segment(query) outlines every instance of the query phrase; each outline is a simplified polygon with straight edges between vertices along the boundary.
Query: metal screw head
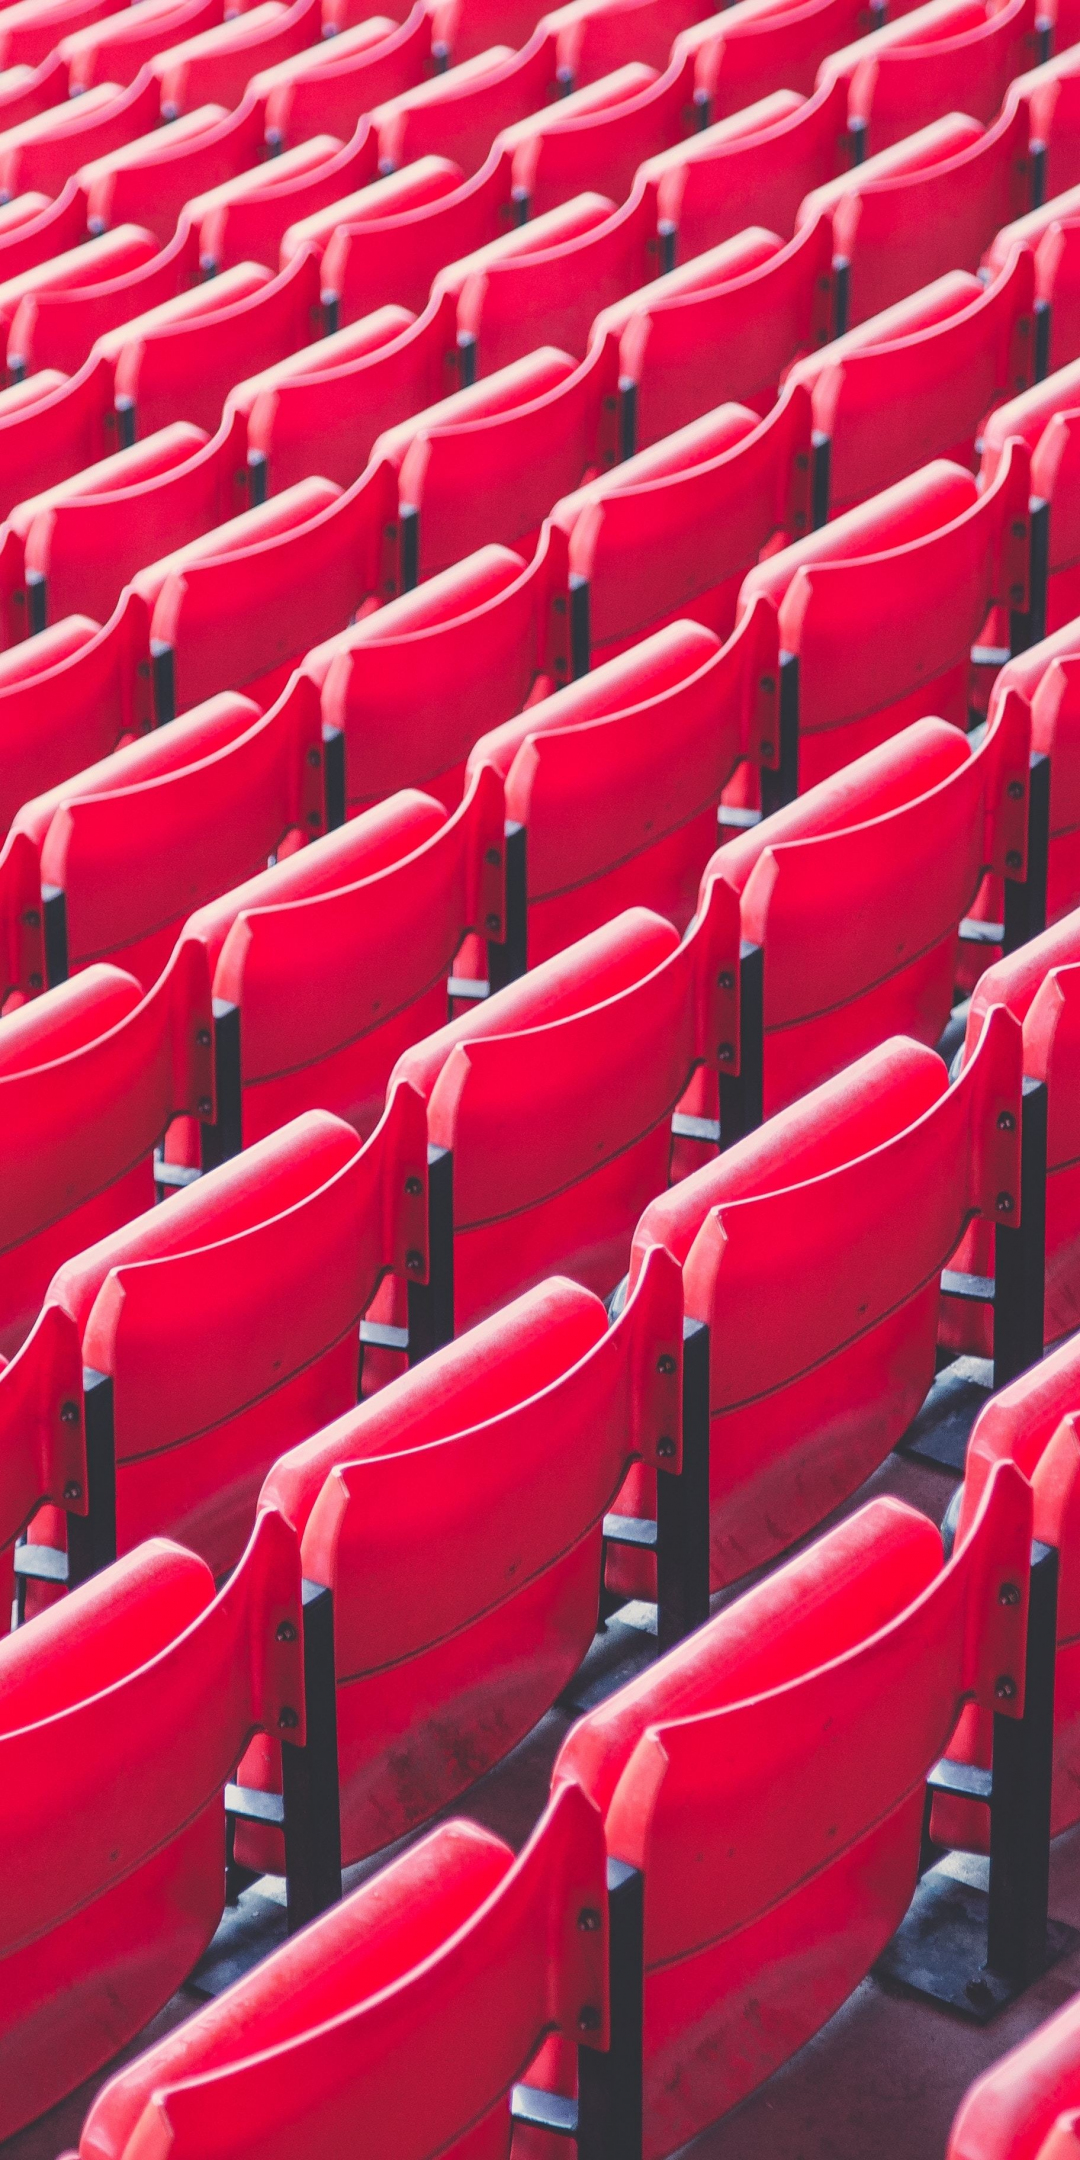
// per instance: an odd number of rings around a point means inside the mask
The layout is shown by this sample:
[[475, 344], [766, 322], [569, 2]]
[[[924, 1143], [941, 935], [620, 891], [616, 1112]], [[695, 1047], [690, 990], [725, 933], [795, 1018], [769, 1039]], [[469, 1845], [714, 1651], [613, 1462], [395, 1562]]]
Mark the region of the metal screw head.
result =
[[732, 971], [728, 970], [722, 970], [719, 974], [717, 980], [718, 987], [726, 991], [730, 991], [734, 986], [734, 975]]
[[412, 1273], [421, 1273], [423, 1268], [423, 1256], [417, 1249], [410, 1249], [406, 1254], [406, 1269]]
[[200, 1098], [197, 1107], [199, 1116], [203, 1118], [209, 1118], [212, 1114], [212, 1103], [210, 1098]]
[[1020, 1588], [1015, 1583], [1005, 1582], [999, 1587], [998, 1600], [999, 1604], [1006, 1607], [1014, 1607], [1020, 1604], [1021, 1597]]
[[405, 1181], [405, 1193], [411, 1197], [418, 1197], [422, 1192], [422, 1182], [420, 1178], [414, 1175], [409, 1175]]
[[719, 1045], [717, 1053], [718, 1061], [728, 1063], [734, 1062], [734, 1047], [731, 1043], [724, 1042]]
[[1021, 866], [1021, 856], [1019, 851], [1013, 850], [1007, 851], [1005, 860], [1007, 869], [1014, 871], [1018, 871]]
[[276, 1641], [284, 1643], [291, 1643], [297, 1641], [298, 1631], [296, 1625], [288, 1619], [280, 1623], [276, 1630]]
[[211, 1041], [211, 1034], [209, 1029], [203, 1028], [199, 1028], [196, 1033], [196, 1042], [198, 1047], [203, 1048], [209, 1048]]
[[490, 913], [485, 918], [485, 928], [488, 933], [493, 934], [497, 933], [500, 928], [500, 917], [494, 913]]
[[499, 867], [501, 860], [501, 851], [496, 847], [491, 847], [486, 851], [485, 858], [486, 863], [491, 867], [495, 868]]
[[278, 1728], [284, 1731], [296, 1729], [299, 1724], [299, 1717], [297, 1711], [287, 1706], [278, 1713]]
[[1015, 801], [1021, 799], [1024, 792], [1023, 783], [1018, 780], [1011, 780], [1007, 786], [1007, 794], [1010, 799]]
[[1018, 1692], [1015, 1680], [1010, 1675], [1002, 1675], [996, 1680], [994, 1689], [995, 1699], [1002, 1701], [1011, 1701], [1015, 1699]]
[[765, 674], [760, 679], [760, 688], [763, 693], [767, 695], [771, 695], [775, 692], [776, 684], [775, 677], [770, 674]]
[[313, 829], [318, 829], [321, 824], [321, 814], [316, 810], [312, 810], [307, 815], [306, 821], [308, 826]]
[[307, 753], [307, 762], [310, 767], [314, 768], [318, 767], [321, 762], [321, 753], [316, 747], [310, 747]]
[[601, 1915], [597, 1909], [586, 1907], [579, 1912], [577, 1923], [579, 1929], [584, 1932], [598, 1932], [601, 1925]]
[[1014, 1114], [1006, 1109], [998, 1114], [997, 1123], [998, 1129], [1005, 1132], [1015, 1131], [1016, 1121]]
[[1009, 596], [1011, 605], [1018, 608], [1023, 605], [1024, 597], [1024, 590], [1022, 584], [1016, 583], [1009, 587]]
[[1026, 521], [1017, 519], [1012, 522], [1011, 528], [1012, 536], [1017, 539], [1022, 539], [1026, 537], [1027, 529]]
[[806, 453], [798, 453], [795, 458], [795, 462], [796, 468], [800, 471], [806, 471], [809, 466], [809, 459]]
[[601, 2028], [602, 2020], [600, 2011], [592, 2005], [585, 2005], [581, 2010], [578, 2021], [579, 2030], [583, 2032], [595, 2032]]
[[676, 1370], [676, 1359], [668, 1353], [664, 1353], [658, 1358], [657, 1369], [662, 1376], [672, 1376]]
[[1007, 1192], [1002, 1192], [997, 1195], [996, 1202], [996, 1207], [998, 1211], [1004, 1214], [1012, 1213], [1014, 1206], [1013, 1196]]
[[30, 908], [24, 912], [24, 921], [27, 927], [33, 930], [40, 929], [41, 919], [40, 911], [35, 908]]
[[657, 1453], [661, 1458], [668, 1459], [674, 1456], [676, 1451], [675, 1442], [671, 1437], [666, 1435], [659, 1438], [657, 1444]]
[[774, 743], [770, 740], [762, 741], [761, 748], [762, 756], [766, 759], [771, 759], [775, 753], [775, 748]]
[[79, 1482], [72, 1480], [64, 1484], [63, 1493], [64, 1502], [73, 1502], [79, 1500], [82, 1495], [82, 1488]]
[[42, 989], [43, 985], [43, 979], [41, 973], [37, 971], [32, 971], [29, 976], [29, 987], [33, 990], [37, 991]]
[[72, 1400], [66, 1400], [60, 1405], [60, 1420], [67, 1425], [76, 1425], [79, 1421], [79, 1411], [77, 1403]]

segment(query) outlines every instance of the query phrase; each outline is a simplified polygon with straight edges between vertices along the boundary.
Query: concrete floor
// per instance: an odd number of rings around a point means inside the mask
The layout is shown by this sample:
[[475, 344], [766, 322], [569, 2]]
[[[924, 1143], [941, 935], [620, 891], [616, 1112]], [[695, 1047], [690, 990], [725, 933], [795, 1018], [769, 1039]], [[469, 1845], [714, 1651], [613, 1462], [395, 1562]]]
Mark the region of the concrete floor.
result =
[[[1080, 1989], [1080, 1945], [985, 2029], [917, 2000], [889, 1994], [872, 1978], [864, 1982], [822, 2032], [739, 2109], [685, 2150], [695, 2160], [942, 2160], [954, 2109], [973, 2078]], [[524, 1840], [544, 1805], [550, 1767], [571, 1719], [556, 1709], [454, 1812], [472, 1814], [517, 1846]], [[74, 2147], [90, 2101], [108, 2072], [88, 2083], [38, 2123], [0, 2145], [0, 2160], [51, 2160]], [[939, 1522], [955, 1486], [952, 1477], [893, 1455], [843, 1513], [879, 1492], [895, 1493]], [[1051, 1914], [1080, 1928], [1080, 1825], [1055, 1842], [1051, 1872]], [[118, 2062], [122, 2062], [191, 2013], [198, 2000], [182, 1989]], [[985, 1862], [963, 1860], [945, 1864], [971, 1881], [985, 1880]], [[348, 1888], [373, 1869], [369, 1863], [347, 1872]]]

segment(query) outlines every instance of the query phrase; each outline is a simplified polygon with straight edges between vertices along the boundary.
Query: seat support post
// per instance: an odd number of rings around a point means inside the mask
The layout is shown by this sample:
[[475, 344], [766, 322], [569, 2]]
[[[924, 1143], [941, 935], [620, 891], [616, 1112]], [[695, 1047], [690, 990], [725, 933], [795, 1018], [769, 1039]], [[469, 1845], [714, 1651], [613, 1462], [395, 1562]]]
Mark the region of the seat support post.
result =
[[240, 1016], [239, 1006], [215, 997], [213, 1001], [213, 1043], [216, 1113], [214, 1121], [202, 1121], [200, 1127], [201, 1162], [204, 1170], [216, 1167], [242, 1150], [242, 1106]]
[[582, 2046], [578, 2050], [579, 2093], [577, 2137], [578, 2160], [641, 2160], [643, 2136], [644, 1877], [640, 1871], [610, 1856], [607, 1863], [609, 1950], [610, 2046], [605, 2052]]
[[987, 1950], [987, 1966], [1021, 1989], [1046, 1967], [1047, 1943], [1058, 1571], [1058, 1554], [1054, 1548], [1035, 1542], [1032, 1549], [1024, 1686], [1024, 1714], [1019, 1720], [995, 1713], [990, 1824], [990, 1863]]
[[[799, 658], [794, 652], [781, 651], [779, 666], [779, 761], [775, 768], [761, 766], [760, 779], [762, 815], [767, 816], [798, 798], [799, 788]], [[817, 487], [817, 463], [815, 455], [815, 491]]]
[[408, 1362], [412, 1367], [454, 1338], [454, 1252], [453, 1159], [451, 1150], [428, 1145], [428, 1282], [408, 1281]]
[[1032, 753], [1029, 762], [1029, 789], [1027, 823], [1027, 870], [1023, 881], [1004, 880], [1003, 951], [1007, 955], [1045, 930], [1047, 914], [1047, 887], [1050, 837], [1050, 758], [1044, 753]]
[[112, 1376], [87, 1367], [83, 1370], [83, 1409], [87, 1480], [87, 1512], [85, 1516], [67, 1515], [68, 1554], [67, 1583], [71, 1590], [114, 1562], [117, 1556], [114, 1397]]
[[282, 1746], [282, 1783], [288, 1930], [290, 1935], [341, 1898], [341, 1836], [332, 1593], [330, 1588], [304, 1579], [302, 1589], [306, 1738], [303, 1747], [290, 1744], [285, 1734]]
[[661, 1653], [708, 1620], [710, 1587], [710, 1466], [709, 1329], [704, 1322], [684, 1319], [683, 1352], [682, 1469], [678, 1476], [657, 1473], [657, 1640]]
[[999, 1220], [995, 1229], [994, 1325], [994, 1390], [1000, 1389], [1039, 1360], [1043, 1355], [1045, 1286], [1047, 1143], [1047, 1084], [1024, 1077], [1021, 1108], [1021, 1167], [1019, 1220], [1015, 1225]]
[[763, 948], [743, 939], [741, 944], [739, 970], [740, 1028], [740, 1063], [738, 1074], [720, 1075], [719, 1086], [720, 1110], [720, 1148], [725, 1150], [763, 1122]]
[[487, 942], [487, 956], [489, 995], [526, 973], [528, 964], [527, 953], [527, 835], [525, 826], [518, 821], [507, 821], [504, 831], [505, 871], [505, 898], [504, 939], [500, 942], [490, 938]]

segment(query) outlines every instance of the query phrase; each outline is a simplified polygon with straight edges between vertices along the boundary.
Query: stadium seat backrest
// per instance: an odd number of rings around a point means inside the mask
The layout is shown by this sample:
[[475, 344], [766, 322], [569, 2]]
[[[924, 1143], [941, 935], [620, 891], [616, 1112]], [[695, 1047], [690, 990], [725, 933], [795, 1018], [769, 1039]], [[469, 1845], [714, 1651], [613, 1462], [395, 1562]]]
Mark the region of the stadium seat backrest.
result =
[[[200, 757], [129, 790], [110, 790], [60, 806], [41, 851], [44, 885], [63, 895], [69, 973], [97, 958], [113, 957], [149, 986], [166, 961], [188, 914], [235, 879], [254, 874], [280, 852], [285, 857], [325, 829], [323, 753], [318, 696], [311, 684], [297, 676], [265, 716], [251, 711], [248, 725]], [[235, 701], [231, 693], [208, 704]]]
[[198, 238], [185, 222], [169, 236], [168, 240], [138, 272], [100, 284], [66, 290], [28, 290], [13, 315], [6, 339], [7, 367], [12, 376], [27, 376], [40, 367], [58, 367], [71, 376], [84, 366], [98, 339], [138, 314], [176, 298], [188, 291], [198, 276]]
[[507, 133], [514, 152], [513, 176], [515, 199], [527, 203], [530, 214], [538, 214], [602, 178], [605, 190], [617, 200], [629, 195], [637, 169], [644, 159], [686, 136], [696, 123], [692, 60], [673, 61], [660, 77], [640, 63], [630, 63], [573, 95], [590, 109], [564, 116], [564, 101]]
[[32, 1322], [49, 1277], [70, 1253], [152, 1203], [152, 1150], [173, 1117], [212, 1103], [209, 984], [201, 954], [179, 953], [147, 996], [123, 970], [96, 969], [0, 1022], [0, 1087], [4, 1095], [3, 1142], [5, 1157], [0, 1266], [4, 1348], [16, 1345]]
[[372, 122], [378, 134], [381, 169], [386, 173], [424, 155], [437, 154], [451, 158], [465, 173], [478, 170], [491, 146], [505, 128], [544, 105], [555, 89], [557, 63], [555, 39], [540, 25], [531, 38], [517, 51], [508, 43], [493, 43], [488, 50], [433, 76], [372, 112]]
[[724, 404], [593, 481], [554, 508], [551, 518], [568, 532], [571, 587], [587, 587], [589, 649], [596, 662], [612, 657], [647, 631], [689, 614], [725, 638], [733, 628], [740, 585], [747, 570], [765, 554], [800, 537], [810, 527], [810, 397], [795, 385], [760, 423], [748, 408]]
[[653, 296], [647, 287], [621, 333], [620, 360], [624, 396], [633, 395], [636, 448], [647, 448], [725, 398], [742, 402], [765, 416], [772, 406], [783, 372], [793, 361], [825, 341], [828, 334], [831, 282], [831, 231], [824, 217], [783, 247], [762, 228], [750, 228], [745, 238], [757, 238], [761, 253], [743, 269], [735, 265], [729, 281], [665, 297], [666, 279], [657, 280]]
[[448, 262], [460, 260], [509, 231], [513, 215], [511, 155], [494, 150], [479, 171], [443, 198], [397, 215], [340, 228], [321, 257], [323, 292], [341, 324], [351, 321], [392, 300], [421, 314], [427, 304], [432, 285]]
[[959, 927], [979, 892], [985, 870], [1021, 875], [1025, 859], [1025, 807], [1031, 726], [1027, 702], [1015, 694], [1002, 702], [980, 746], [973, 753], [963, 733], [942, 719], [917, 722], [722, 847], [703, 872], [702, 896], [713, 878], [723, 879], [740, 894], [743, 937], [763, 948], [764, 1114], [768, 1115], [893, 1032], [909, 1032], [932, 1045], [946, 1024], [953, 999]]
[[[548, 1280], [281, 1459], [267, 1480], [263, 1501], [282, 1510], [301, 1536], [304, 1575], [333, 1589], [344, 1856], [350, 1862], [381, 1848], [446, 1806], [529, 1731], [574, 1673], [596, 1631], [604, 1518], [633, 1460], [660, 1467], [659, 1440], [679, 1430], [682, 1309], [679, 1270], [668, 1254], [655, 1251], [621, 1317], [610, 1328], [598, 1298], [564, 1279]], [[432, 1570], [434, 1549], [448, 1562]]]
[[[147, 989], [167, 961], [173, 940], [169, 920], [175, 863], [164, 869], [166, 900], [162, 909], [162, 888], [153, 891], [154, 841], [139, 824], [155, 797], [149, 784], [204, 759], [245, 733], [260, 716], [252, 702], [229, 692], [187, 716], [166, 734], [158, 729], [21, 807], [0, 852], [0, 1008], [43, 988], [58, 954], [46, 944], [42, 886], [51, 883], [65, 892], [66, 973], [122, 946], [129, 966], [141, 933], [163, 933], [134, 971]], [[85, 813], [87, 803], [112, 795], [113, 818], [105, 814], [106, 833], [93, 829], [94, 812]], [[76, 917], [83, 896], [94, 927], [81, 939]], [[44, 875], [42, 856], [49, 846], [49, 876]], [[187, 830], [184, 844], [190, 850], [193, 835]], [[78, 890], [87, 873], [86, 896]]]
[[159, 667], [154, 693], [159, 722], [225, 687], [244, 689], [265, 705], [272, 701], [308, 648], [348, 624], [356, 614], [383, 602], [394, 590], [386, 529], [395, 522], [396, 492], [390, 467], [373, 463], [353, 486], [309, 518], [258, 543], [219, 557], [206, 547], [200, 560], [189, 560], [167, 576], [154, 603], [151, 630], [154, 655]]
[[222, 1789], [253, 1728], [278, 1731], [283, 1712], [304, 1739], [299, 1558], [295, 1538], [278, 1515], [262, 1515], [243, 1560], [218, 1598], [206, 1563], [164, 1541], [152, 1541], [0, 1645], [4, 1705], [2, 1734], [4, 1835], [21, 1854], [0, 1899], [0, 1935], [7, 1977], [3, 2017], [4, 2043], [18, 2056], [21, 2076], [4, 2087], [4, 2134], [53, 2104], [133, 2037], [181, 1983], [215, 1931], [223, 1906], [225, 1829]]
[[[423, 580], [488, 542], [498, 542], [531, 554], [550, 505], [568, 490], [613, 466], [617, 455], [618, 343], [614, 335], [595, 345], [581, 364], [553, 348], [543, 348], [454, 396], [376, 443], [371, 456], [387, 455], [390, 440], [416, 428], [398, 465], [402, 517], [417, 520], [413, 570]], [[486, 409], [486, 394], [505, 381], [496, 409]]]
[[773, 97], [717, 123], [702, 134], [643, 164], [640, 175], [656, 187], [659, 219], [675, 228], [677, 252], [680, 262], [757, 222], [786, 238], [793, 233], [802, 199], [845, 169], [847, 163], [846, 100], [842, 85], [826, 86], [805, 100], [785, 89], [775, 91]]
[[1025, 1073], [1046, 1083], [1048, 1090], [1048, 1169], [1046, 1199], [1046, 1342], [1053, 1343], [1080, 1325], [1080, 1143], [1075, 1076], [1080, 1050], [1080, 914], [1073, 912], [985, 972], [976, 987], [969, 1016], [964, 1055], [970, 1055], [978, 1025], [991, 1000], [1003, 1001], [1023, 1024]]
[[[713, 1064], [737, 1025], [734, 972], [738, 933], [732, 894], [718, 883], [711, 886], [705, 908], [681, 943], [671, 923], [643, 909], [630, 909], [400, 1057], [394, 1077], [411, 1079], [428, 1102], [429, 1140], [453, 1153], [455, 1315], [464, 1326], [558, 1267], [605, 1294], [618, 1281], [640, 1209], [668, 1183], [671, 1150], [670, 1117], [698, 1063]], [[520, 1145], [523, 1118], [532, 1136], [527, 1150]]]
[[490, 769], [474, 775], [459, 808], [449, 815], [432, 797], [406, 790], [193, 915], [184, 931], [206, 948], [215, 998], [238, 1008], [241, 1137], [246, 1146], [314, 1103], [332, 1109], [366, 1136], [380, 1120], [388, 1077], [401, 1050], [445, 1022], [448, 977], [462, 938], [470, 928], [489, 935], [502, 929], [503, 793]]
[[[660, 269], [655, 193], [640, 176], [625, 204], [564, 241], [471, 267], [459, 285], [458, 336], [474, 350], [477, 372], [491, 373], [546, 340], [581, 358], [585, 353], [594, 316], [604, 307], [647, 280], [650, 268]], [[574, 200], [582, 205], [593, 199], [585, 194]]]
[[[603, 1810], [609, 1851], [645, 1876], [645, 2155], [654, 2160], [695, 2134], [754, 2088], [822, 2025], [864, 1976], [904, 1915], [918, 1876], [925, 1775], [939, 1756], [966, 1700], [995, 1706], [994, 1685], [1001, 1673], [1023, 1674], [1031, 1489], [1012, 1465], [1000, 1465], [972, 1531], [943, 1568], [938, 1534], [926, 1519], [894, 1500], [876, 1500], [727, 1609], [573, 1729], [554, 1766], [553, 1789], [577, 1781]], [[1003, 1579], [1022, 1587], [1017, 1605], [997, 1603]]]
[[828, 511], [834, 517], [939, 455], [971, 466], [985, 417], [1006, 398], [1016, 399], [1032, 380], [1035, 360], [1034, 258], [1027, 248], [1015, 250], [1006, 268], [986, 289], [967, 272], [953, 272], [797, 365], [793, 374], [812, 390], [815, 429], [829, 441]]
[[352, 1129], [323, 1111], [309, 1113], [72, 1259], [53, 1277], [46, 1303], [61, 1305], [79, 1331], [85, 1368], [110, 1376], [116, 1465], [117, 1550], [130, 1550], [146, 1535], [175, 1535], [206, 1559], [217, 1579], [235, 1564], [251, 1530], [260, 1484], [276, 1455], [357, 1401], [358, 1325], [384, 1272], [405, 1273], [405, 1249], [425, 1249], [422, 1200], [425, 1148], [422, 1112], [408, 1090], [397, 1090], [372, 1139], [361, 1145]]
[[[999, 1011], [986, 1025], [975, 1061], [951, 1088], [939, 1057], [908, 1039], [895, 1038], [785, 1110], [650, 1205], [634, 1234], [631, 1283], [654, 1243], [665, 1244], [683, 1264], [687, 1313], [709, 1324], [711, 1332], [712, 1562], [715, 1588], [736, 1580], [806, 1534], [869, 1476], [913, 1419], [934, 1377], [938, 1309], [937, 1276], [973, 1216], [994, 1222], [1000, 1192], [1016, 1194], [1019, 1172], [1016, 1126], [1002, 1134], [999, 1116], [1015, 1119], [1021, 1090], [1018, 1025]], [[640, 1475], [619, 1503], [631, 1512], [649, 1511]], [[905, 1211], [904, 1194], [918, 1189], [927, 1204]], [[898, 1230], [888, 1241], [880, 1233], [885, 1214]]]
[[525, 827], [528, 964], [535, 965], [633, 904], [656, 908], [684, 930], [695, 909], [700, 874], [717, 841], [716, 805], [743, 756], [760, 764], [763, 744], [775, 736], [776, 651], [772, 613], [765, 605], [750, 613], [726, 647], [697, 623], [678, 621], [479, 739], [469, 757], [470, 772], [491, 760], [505, 782], [507, 819]]
[[1035, 0], [1009, 0], [997, 13], [985, 13], [982, 21], [963, 23], [964, 9], [952, 10], [958, 20], [953, 34], [923, 40], [917, 36], [867, 54], [853, 72], [849, 106], [849, 121], [862, 128], [869, 151], [876, 153], [938, 118], [944, 112], [960, 109], [988, 126], [997, 116], [1016, 77], [1036, 59], [1039, 43]]
[[702, 21], [681, 36], [676, 50], [695, 52], [697, 89], [713, 120], [735, 112], [781, 87], [809, 96], [815, 88], [819, 69], [830, 53], [864, 31], [868, 18], [860, 0], [801, 0], [798, 6], [742, 9], [732, 18], [725, 12]]
[[[1077, 1787], [1080, 1770], [1080, 1660], [1077, 1643], [1080, 1590], [1080, 1450], [1076, 1420], [1080, 1405], [1080, 1367], [1077, 1337], [1072, 1337], [996, 1396], [981, 1411], [968, 1444], [958, 1526], [960, 1536], [972, 1520], [997, 1461], [1013, 1461], [1033, 1485], [1035, 1538], [1054, 1547], [1059, 1557], [1051, 1834], [1056, 1836], [1080, 1817]], [[934, 1833], [962, 1849], [985, 1851], [988, 1845], [987, 1811], [983, 1805], [954, 1796], [937, 1796], [934, 1806]], [[992, 1751], [992, 1719], [973, 1707], [964, 1714], [952, 1750], [968, 1763], [989, 1767]]]
[[[402, 321], [398, 333], [365, 354], [319, 374], [285, 376], [271, 369], [256, 381], [247, 421], [249, 466], [262, 466], [268, 484], [275, 492], [316, 468], [345, 488], [362, 472], [380, 433], [453, 392], [459, 385], [454, 344], [456, 312], [452, 297], [432, 303], [420, 317]], [[358, 319], [370, 325], [395, 312], [389, 307]]]
[[1023, 443], [1013, 441], [992, 485], [979, 495], [971, 475], [944, 461], [936, 461], [748, 573], [740, 598], [740, 612], [759, 591], [768, 594], [779, 607], [781, 648], [798, 656], [800, 784], [804, 788], [929, 711], [966, 727], [969, 699], [970, 654], [992, 605], [1023, 610], [1028, 603], [1029, 456]]
[[422, 0], [418, 0], [402, 22], [371, 47], [357, 36], [364, 23], [350, 27], [343, 25], [328, 52], [325, 45], [309, 48], [313, 65], [305, 72], [298, 54], [295, 72], [289, 72], [289, 61], [253, 76], [249, 87], [262, 106], [266, 140], [271, 152], [327, 127], [343, 136], [364, 112], [420, 81], [430, 61], [430, 20]]
[[1027, 107], [1011, 102], [998, 121], [985, 131], [962, 113], [949, 114], [857, 166], [832, 187], [809, 192], [799, 210], [799, 224], [828, 207], [833, 211], [835, 260], [846, 265], [846, 300], [839, 330], [859, 322], [955, 267], [975, 271], [995, 233], [1026, 210], [1031, 200]]
[[[579, 1792], [557, 1796], [516, 1860], [501, 1840], [468, 1821], [448, 1822], [247, 1976], [241, 1987], [116, 2075], [91, 2111], [81, 2149], [115, 2160], [132, 2160], [137, 2149], [170, 2150], [178, 2160], [280, 2160], [311, 2137], [329, 2149], [353, 2138], [359, 2108], [382, 2160], [419, 2160], [435, 2150], [453, 2160], [486, 2160], [508, 2149], [511, 2085], [549, 2032], [603, 2046], [608, 2034], [604, 1841], [598, 1813]], [[407, 2109], [401, 2106], [403, 2084], [418, 2088]]]
[[478, 734], [511, 717], [570, 678], [566, 542], [556, 527], [546, 525], [532, 562], [525, 566], [511, 550], [488, 547], [396, 602], [383, 623], [374, 616], [325, 648], [325, 665], [310, 654], [305, 666], [319, 665], [324, 722], [344, 733], [346, 802], [349, 816], [404, 786], [422, 786], [451, 807], [460, 800], [464, 763]]

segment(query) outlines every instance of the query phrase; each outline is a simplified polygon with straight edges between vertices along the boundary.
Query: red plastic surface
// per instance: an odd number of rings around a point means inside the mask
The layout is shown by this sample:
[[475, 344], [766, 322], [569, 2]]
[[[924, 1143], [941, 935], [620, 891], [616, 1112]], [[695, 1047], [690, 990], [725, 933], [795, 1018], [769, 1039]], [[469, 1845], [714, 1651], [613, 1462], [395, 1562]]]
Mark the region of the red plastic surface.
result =
[[[299, 1558], [295, 1539], [278, 1516], [266, 1512], [229, 1586], [215, 1599], [209, 1570], [191, 1555], [162, 1541], [151, 1542], [0, 1645], [5, 1729], [0, 1737], [5, 1835], [21, 1854], [0, 1903], [0, 1936], [13, 1989], [5, 1996], [4, 2036], [20, 2062], [20, 2079], [5, 2084], [3, 2123], [5, 2135], [55, 2102], [132, 2038], [181, 1982], [215, 1931], [223, 1902], [224, 1816], [221, 1791], [251, 1731], [261, 1725], [276, 1731], [282, 1707], [296, 1711], [298, 1741], [304, 1730]], [[103, 1764], [108, 1764], [109, 1802], [103, 1801]]]

